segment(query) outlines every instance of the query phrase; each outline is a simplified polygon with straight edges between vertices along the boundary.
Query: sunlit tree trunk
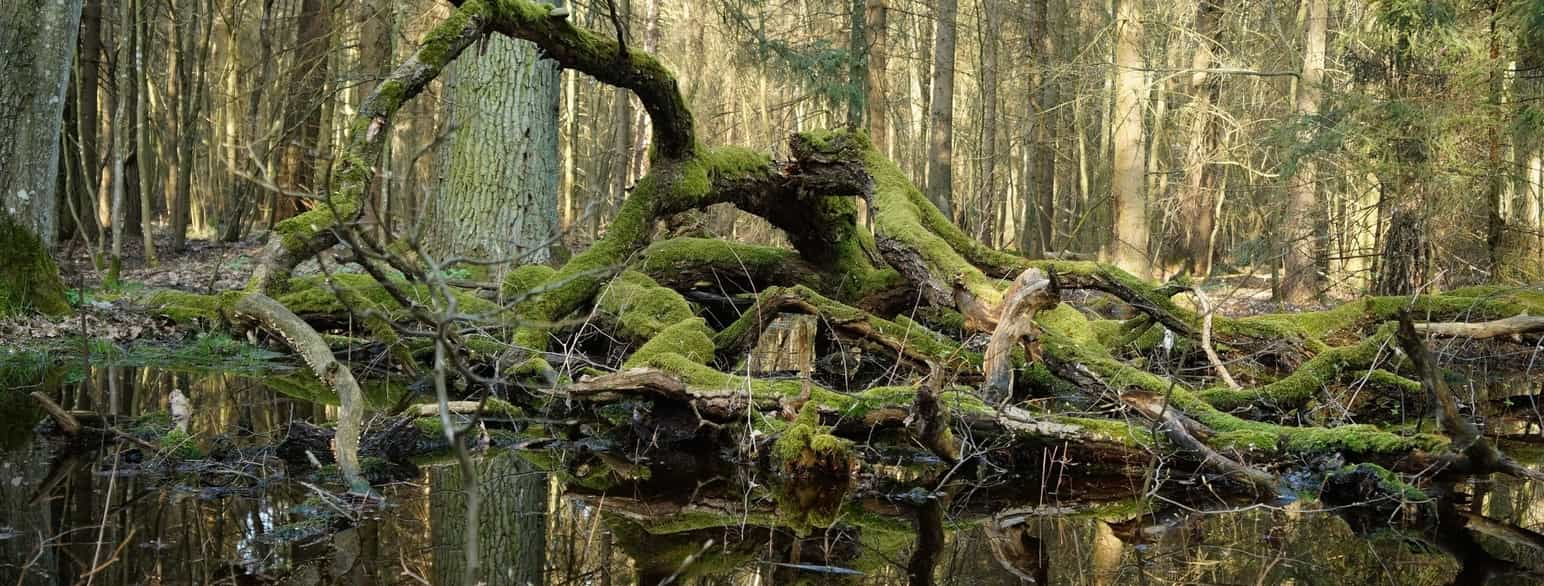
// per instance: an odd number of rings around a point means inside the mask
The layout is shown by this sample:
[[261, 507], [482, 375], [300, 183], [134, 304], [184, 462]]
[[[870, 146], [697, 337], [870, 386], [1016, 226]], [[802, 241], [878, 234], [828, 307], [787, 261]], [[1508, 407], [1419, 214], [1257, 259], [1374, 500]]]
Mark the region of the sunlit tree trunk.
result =
[[891, 141], [889, 134], [887, 66], [888, 50], [888, 10], [885, 0], [867, 0], [864, 9], [864, 34], [866, 38], [867, 62], [865, 82], [867, 127], [872, 143], [882, 152], [890, 152], [889, 146]]
[[936, 4], [937, 16], [933, 66], [931, 110], [931, 126], [928, 145], [927, 196], [947, 217], [953, 218], [952, 193], [953, 170], [952, 143], [954, 78], [955, 70], [957, 1], [953, 0], [941, 0]]
[[518, 264], [547, 262], [558, 230], [558, 145], [559, 71], [554, 62], [541, 58], [535, 44], [494, 36], [482, 55], [466, 54], [453, 65], [451, 117], [455, 129], [441, 187], [430, 202], [426, 247], [440, 258], [456, 256]]
[[1112, 182], [1113, 238], [1110, 244], [1111, 259], [1116, 265], [1136, 275], [1145, 277], [1150, 273], [1149, 248], [1149, 233], [1143, 149], [1144, 107], [1147, 101], [1147, 90], [1143, 68], [1142, 48], [1144, 33], [1140, 0], [1121, 0], [1116, 13], [1114, 50], [1115, 88], [1112, 137]]
[[[1315, 251], [1314, 236], [1321, 206], [1317, 191], [1317, 166], [1310, 157], [1303, 157], [1291, 181], [1284, 234], [1286, 239], [1283, 263], [1284, 268], [1280, 291], [1282, 299], [1299, 303], [1313, 298], [1321, 288], [1314, 260]], [[1327, 0], [1307, 0], [1304, 23], [1305, 39], [1300, 81], [1297, 86], [1296, 109], [1300, 118], [1311, 119], [1318, 115], [1323, 89], [1327, 34]]]

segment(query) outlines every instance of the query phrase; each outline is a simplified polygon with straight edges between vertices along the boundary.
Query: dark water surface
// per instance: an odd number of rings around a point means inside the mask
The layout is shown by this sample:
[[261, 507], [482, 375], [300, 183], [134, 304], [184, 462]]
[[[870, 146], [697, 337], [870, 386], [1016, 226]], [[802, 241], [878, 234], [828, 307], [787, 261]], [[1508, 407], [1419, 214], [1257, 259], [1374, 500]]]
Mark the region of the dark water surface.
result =
[[[500, 451], [478, 459], [480, 525], [472, 531], [465, 516], [466, 485], [456, 465], [426, 460], [415, 478], [382, 488], [383, 505], [346, 518], [314, 483], [282, 477], [283, 465], [263, 461], [151, 473], [127, 451], [60, 457], [30, 431], [39, 414], [8, 402], [0, 445], [0, 584], [464, 584], [471, 536], [487, 584], [793, 584], [1017, 584], [1026, 579], [1055, 584], [1374, 584], [1537, 583], [1541, 549], [1525, 545], [1544, 525], [1540, 484], [1504, 478], [1472, 480], [1452, 486], [1443, 503], [1454, 512], [1486, 516], [1503, 538], [1441, 539], [1441, 532], [1380, 519], [1353, 518], [1308, 499], [1263, 506], [1149, 499], [1142, 514], [1131, 495], [1142, 487], [1090, 487], [1058, 491], [1031, 485], [1009, 497], [959, 490], [942, 501], [859, 488], [833, 506], [764, 490], [768, 478], [698, 478], [646, 495], [634, 488], [606, 491], [588, 487], [571, 465], [560, 475], [542, 470], [554, 460], [541, 453]], [[63, 399], [64, 407], [130, 415], [166, 410], [172, 388], [181, 389], [193, 403], [190, 435], [203, 447], [215, 440], [240, 447], [271, 444], [293, 418], [321, 422], [334, 415], [334, 408], [284, 394], [278, 377], [124, 369], [95, 369], [81, 382], [58, 376], [8, 393], [43, 390]]]

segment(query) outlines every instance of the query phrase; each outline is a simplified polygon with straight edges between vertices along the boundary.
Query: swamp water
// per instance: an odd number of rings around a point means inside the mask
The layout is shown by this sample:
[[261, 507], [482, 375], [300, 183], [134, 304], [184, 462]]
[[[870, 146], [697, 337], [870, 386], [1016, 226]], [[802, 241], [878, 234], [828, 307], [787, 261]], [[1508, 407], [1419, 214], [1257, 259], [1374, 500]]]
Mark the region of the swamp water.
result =
[[[336, 409], [296, 394], [282, 373], [259, 376], [136, 368], [104, 368], [7, 389], [0, 424], [0, 584], [464, 584], [469, 546], [475, 548], [486, 584], [793, 584], [1019, 584], [1025, 579], [1054, 584], [1359, 584], [1538, 583], [1544, 550], [1523, 545], [1544, 525], [1544, 485], [1500, 477], [1459, 482], [1443, 495], [1445, 509], [1483, 516], [1516, 532], [1444, 545], [1432, 536], [1452, 531], [1345, 514], [1310, 499], [1257, 505], [1158, 496], [1138, 502], [1141, 486], [1074, 486], [1075, 467], [1033, 487], [965, 487], [942, 499], [863, 482], [830, 503], [814, 505], [822, 496], [768, 494], [769, 479], [732, 472], [726, 477], [665, 480], [598, 488], [573, 466], [545, 452], [500, 450], [478, 457], [480, 524], [470, 530], [465, 513], [467, 486], [453, 460], [421, 462], [415, 477], [380, 488], [382, 504], [360, 511], [337, 504], [316, 481], [285, 477], [283, 464], [263, 461], [261, 447], [278, 441], [292, 419], [324, 423]], [[253, 448], [239, 465], [205, 465], [168, 470], [123, 447], [62, 456], [32, 430], [42, 414], [22, 396], [34, 390], [48, 393], [66, 407], [133, 416], [167, 411], [174, 388], [190, 400], [189, 450]]]

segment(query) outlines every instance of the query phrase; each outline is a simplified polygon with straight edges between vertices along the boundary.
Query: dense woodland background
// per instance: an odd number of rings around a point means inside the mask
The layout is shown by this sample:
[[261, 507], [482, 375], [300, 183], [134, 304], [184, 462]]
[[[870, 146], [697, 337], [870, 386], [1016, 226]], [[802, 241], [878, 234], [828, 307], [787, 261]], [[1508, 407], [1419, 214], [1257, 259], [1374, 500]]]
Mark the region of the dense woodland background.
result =
[[[1251, 274], [1267, 277], [1280, 298], [1303, 302], [1321, 294], [1398, 293], [1484, 281], [1532, 279], [1544, 260], [1544, 104], [1544, 4], [1534, 0], [1454, 0], [1201, 2], [1024, 0], [785, 2], [754, 0], [583, 2], [572, 7], [574, 21], [600, 31], [623, 27], [630, 42], [656, 52], [677, 75], [705, 142], [777, 150], [789, 133], [820, 127], [862, 127], [962, 228], [987, 243], [1036, 255], [1100, 256], [1151, 277]], [[143, 237], [146, 261], [184, 248], [187, 238], [240, 240], [304, 209], [325, 184], [348, 120], [370, 89], [451, 7], [438, 1], [214, 0], [86, 0], [82, 13], [62, 137], [56, 229], [45, 241], [85, 243], [105, 260]], [[630, 94], [533, 59], [534, 45], [495, 37], [456, 63], [451, 74], [399, 113], [372, 197], [375, 220], [424, 234], [428, 243], [462, 241], [480, 229], [525, 235], [515, 249], [546, 249], [525, 261], [560, 257], [596, 239], [647, 162], [647, 119]], [[756, 242], [777, 242], [775, 231], [747, 213], [712, 210], [694, 230]], [[476, 194], [515, 187], [518, 203]]]

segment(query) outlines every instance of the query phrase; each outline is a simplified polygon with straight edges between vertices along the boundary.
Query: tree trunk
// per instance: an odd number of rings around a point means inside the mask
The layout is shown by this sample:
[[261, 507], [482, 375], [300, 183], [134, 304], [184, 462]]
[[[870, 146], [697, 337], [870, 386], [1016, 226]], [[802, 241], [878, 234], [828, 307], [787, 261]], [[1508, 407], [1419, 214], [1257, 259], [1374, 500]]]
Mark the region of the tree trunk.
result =
[[0, 45], [0, 113], [0, 188], [0, 206], [20, 225], [37, 236], [47, 248], [57, 241], [57, 184], [61, 120], [82, 9], [81, 0], [8, 0], [0, 11]]
[[[1284, 235], [1287, 244], [1283, 248], [1283, 274], [1280, 292], [1281, 299], [1293, 302], [1305, 302], [1317, 296], [1322, 288], [1315, 261], [1318, 247], [1315, 242], [1315, 234], [1321, 233], [1318, 224], [1322, 213], [1317, 190], [1317, 166], [1311, 157], [1302, 157], [1291, 180]], [[1326, 56], [1328, 0], [1306, 0], [1305, 37], [1301, 78], [1297, 86], [1296, 109], [1302, 123], [1311, 124], [1318, 114], [1322, 97]]]
[[[232, 199], [227, 206], [222, 228], [221, 240], [225, 242], [236, 242], [243, 234], [250, 215], [255, 214], [262, 187], [259, 183], [266, 174], [269, 151], [269, 140], [261, 109], [263, 92], [249, 89], [246, 117], [245, 142], [235, 148], [237, 159], [229, 163], [243, 169], [248, 176], [240, 180], [240, 186], [232, 195]], [[263, 0], [262, 15], [259, 22], [259, 52], [256, 57], [261, 73], [252, 88], [267, 88], [272, 86], [273, 73], [272, 50], [272, 24], [275, 0]]]
[[1114, 264], [1140, 277], [1146, 278], [1150, 271], [1149, 240], [1143, 147], [1144, 113], [1147, 95], [1142, 52], [1144, 33], [1140, 0], [1120, 0], [1115, 22], [1114, 62], [1116, 82], [1114, 102], [1112, 148], [1112, 217], [1113, 238], [1109, 245]]
[[559, 71], [554, 62], [542, 58], [533, 43], [494, 36], [481, 55], [466, 55], [452, 66], [452, 113], [455, 130], [442, 186], [431, 200], [426, 245], [440, 260], [453, 255], [498, 262], [501, 266], [548, 262], [558, 233], [557, 196], [559, 173], [558, 145]]
[[953, 218], [952, 195], [953, 168], [952, 151], [953, 101], [955, 65], [957, 0], [940, 0], [937, 4], [937, 24], [935, 39], [931, 108], [931, 131], [929, 139], [927, 179], [927, 197], [948, 218]]
[[128, 229], [126, 207], [130, 131], [128, 127], [133, 99], [131, 92], [133, 71], [129, 64], [131, 57], [130, 45], [132, 34], [127, 24], [134, 20], [133, 2], [122, 2], [119, 12], [120, 33], [117, 37], [116, 56], [114, 60], [115, 73], [114, 112], [111, 123], [113, 148], [112, 195], [111, 208], [112, 244], [111, 259], [105, 284], [116, 287], [122, 268], [122, 252], [124, 236]]
[[98, 140], [100, 129], [98, 98], [100, 88], [101, 46], [101, 0], [87, 0], [83, 7], [79, 47], [77, 85], [77, 110], [78, 156], [84, 177], [81, 187], [83, 199], [77, 207], [87, 238], [94, 239], [101, 236], [100, 216], [96, 213], [103, 166]]
[[276, 222], [294, 216], [300, 209], [297, 197], [312, 195], [317, 143], [320, 137], [322, 107], [328, 70], [329, 29], [329, 8], [320, 0], [302, 0], [298, 17], [296, 60], [292, 67], [290, 95], [284, 111], [283, 135], [286, 141], [277, 185], [283, 192], [275, 195], [272, 219]]
[[979, 226], [975, 232], [985, 232], [984, 237], [988, 243], [996, 244], [1002, 235], [995, 229], [999, 220], [992, 211], [997, 209], [998, 187], [996, 180], [998, 152], [998, 97], [999, 79], [997, 43], [1001, 27], [1001, 12], [991, 0], [982, 0], [978, 18], [981, 41], [981, 69], [978, 73], [981, 95], [982, 119], [979, 123], [981, 153], [978, 188], [974, 198], [976, 202], [971, 211], [970, 225]]
[[154, 232], [151, 226], [154, 216], [152, 210], [152, 178], [154, 166], [147, 129], [149, 117], [148, 96], [150, 92], [149, 78], [144, 67], [145, 39], [149, 30], [149, 8], [145, 0], [133, 0], [134, 19], [131, 24], [135, 31], [133, 37], [135, 88], [135, 159], [138, 163], [137, 184], [139, 188], [140, 231], [143, 241], [143, 254], [147, 267], [156, 267], [158, 262], [153, 238]]
[[56, 238], [57, 203], [56, 193], [60, 154], [62, 117], [82, 10], [81, 0], [14, 0], [0, 6], [0, 48], [0, 81], [0, 148], [0, 317], [29, 310], [56, 314], [68, 311], [63, 288], [49, 251]]
[[1054, 56], [1054, 46], [1049, 24], [1049, 4], [1047, 0], [1035, 0], [1027, 29], [1027, 51], [1031, 56], [1030, 64], [1033, 70], [1028, 86], [1030, 111], [1033, 121], [1026, 137], [1026, 151], [1025, 188], [1021, 195], [1024, 207], [1019, 246], [1033, 255], [1042, 255], [1051, 251], [1054, 237], [1055, 205], [1055, 129], [1053, 125], [1058, 116], [1050, 112], [1057, 99], [1056, 87], [1050, 78], [1050, 69]]
[[888, 31], [888, 10], [885, 0], [867, 0], [864, 11], [864, 30], [867, 61], [865, 83], [867, 128], [872, 142], [880, 152], [889, 152], [888, 90], [887, 77]]
[[1185, 193], [1180, 200], [1183, 238], [1178, 250], [1182, 264], [1195, 278], [1203, 280], [1211, 273], [1211, 237], [1215, 224], [1216, 197], [1215, 192], [1216, 175], [1211, 166], [1218, 142], [1218, 127], [1210, 110], [1219, 101], [1220, 87], [1218, 81], [1203, 72], [1213, 65], [1213, 46], [1219, 42], [1219, 20], [1223, 11], [1223, 0], [1202, 0], [1197, 6], [1195, 29], [1197, 47], [1192, 57], [1189, 90], [1191, 97], [1189, 137], [1184, 168], [1186, 175]]

